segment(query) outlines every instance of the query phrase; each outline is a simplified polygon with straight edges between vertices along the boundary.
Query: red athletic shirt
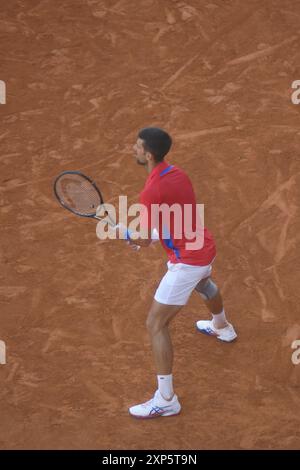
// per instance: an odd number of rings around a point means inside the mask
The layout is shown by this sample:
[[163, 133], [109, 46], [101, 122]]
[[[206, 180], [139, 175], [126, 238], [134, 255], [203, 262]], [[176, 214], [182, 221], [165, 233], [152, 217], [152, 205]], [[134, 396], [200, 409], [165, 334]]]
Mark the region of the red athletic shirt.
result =
[[[211, 263], [216, 254], [216, 249], [214, 240], [210, 232], [203, 226], [199, 228], [200, 217], [197, 216], [197, 209], [195, 196], [191, 182], [188, 176], [180, 169], [163, 161], [154, 168], [146, 180], [145, 186], [140, 195], [140, 203], [147, 207], [147, 212], [141, 214], [141, 229], [147, 223], [149, 228], [154, 228], [158, 229], [160, 241], [168, 256], [169, 260], [173, 263], [180, 263], [203, 266]], [[176, 204], [177, 210], [177, 216], [184, 213], [184, 217], [175, 218], [175, 214], [171, 211], [169, 217], [165, 218], [161, 212], [156, 218], [151, 210], [151, 206], [165, 204], [165, 207], [170, 207]], [[186, 243], [194, 243], [193, 249], [187, 248]], [[190, 205], [187, 212], [185, 205]], [[202, 239], [199, 238], [202, 232]]]

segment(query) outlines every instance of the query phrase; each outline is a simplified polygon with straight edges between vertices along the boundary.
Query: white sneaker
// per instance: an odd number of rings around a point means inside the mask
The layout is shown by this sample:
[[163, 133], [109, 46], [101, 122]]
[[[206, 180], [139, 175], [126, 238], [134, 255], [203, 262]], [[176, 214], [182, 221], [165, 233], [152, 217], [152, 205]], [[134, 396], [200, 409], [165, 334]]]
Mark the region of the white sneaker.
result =
[[218, 339], [225, 342], [230, 342], [236, 339], [237, 338], [237, 334], [234, 329], [232, 325], [229, 323], [225, 328], [219, 329], [215, 328], [212, 320], [208, 321], [197, 321], [196, 323], [196, 327], [198, 331], [207, 335], [215, 336]]
[[130, 415], [136, 418], [142, 419], [157, 418], [155, 417], [178, 415], [181, 409], [181, 406], [176, 395], [173, 396], [172, 400], [168, 401], [163, 398], [158, 389], [154, 395], [152, 399], [146, 402], [129, 408]]

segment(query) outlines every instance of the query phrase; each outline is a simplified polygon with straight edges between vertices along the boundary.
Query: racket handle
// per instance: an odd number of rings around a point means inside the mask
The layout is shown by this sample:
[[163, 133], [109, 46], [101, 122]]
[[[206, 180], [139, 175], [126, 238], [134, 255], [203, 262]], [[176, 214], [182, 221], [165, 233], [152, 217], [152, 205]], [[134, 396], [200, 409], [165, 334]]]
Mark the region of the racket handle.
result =
[[[142, 246], [136, 245], [134, 244], [134, 240], [131, 240], [131, 238], [130, 237], [132, 233], [132, 231], [130, 229], [126, 228], [125, 237], [125, 241], [126, 239], [127, 243], [131, 243], [129, 242], [132, 241], [132, 242], [135, 248], [135, 251], [139, 251], [141, 247]], [[118, 224], [114, 227], [117, 228], [118, 228], [122, 225], [120, 224]]]
[[130, 241], [130, 237], [132, 233], [127, 227], [126, 232], [126, 240]]
[[[127, 228], [126, 233], [126, 240], [127, 240], [129, 244], [131, 240], [131, 238], [130, 237], [132, 233], [132, 231], [131, 230]], [[135, 248], [134, 249], [135, 251], [139, 251], [141, 247], [142, 246], [136, 245], [135, 246], [134, 241], [132, 241], [133, 244]]]

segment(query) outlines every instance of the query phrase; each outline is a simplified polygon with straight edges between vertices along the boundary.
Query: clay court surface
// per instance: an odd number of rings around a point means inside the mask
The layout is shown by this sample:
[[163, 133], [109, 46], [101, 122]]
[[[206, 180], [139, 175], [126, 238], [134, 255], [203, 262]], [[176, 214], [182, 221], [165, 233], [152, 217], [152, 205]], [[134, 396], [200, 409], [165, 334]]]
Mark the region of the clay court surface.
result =
[[[300, 366], [291, 362], [293, 340], [300, 339], [299, 295], [299, 202], [300, 198], [299, 127], [300, 105], [291, 104], [292, 82], [300, 78], [300, 2], [283, 0], [172, 0], [9, 0], [0, 12], [0, 79], [7, 83], [7, 103], [0, 106], [1, 299], [0, 338], [7, 343], [7, 365], [0, 365], [0, 449], [296, 449], [300, 447]], [[150, 399], [157, 385], [145, 320], [155, 290], [166, 268], [166, 257], [159, 245], [135, 254], [122, 241], [99, 241], [95, 235], [96, 222], [78, 218], [59, 207], [52, 194], [53, 178], [63, 170], [81, 170], [96, 179], [109, 203], [117, 201], [119, 195], [128, 195], [130, 203], [136, 202], [147, 175], [135, 162], [132, 149], [139, 128], [149, 125], [165, 127], [175, 139], [168, 161], [182, 167], [192, 179], [199, 203], [205, 203], [205, 223], [215, 236], [219, 253], [214, 264], [214, 277], [222, 290], [226, 309], [240, 336], [234, 344], [224, 344], [195, 332], [194, 322], [208, 317], [201, 300], [195, 293], [172, 326], [175, 355], [174, 382], [183, 409], [180, 416], [140, 422], [129, 417], [128, 406]]]

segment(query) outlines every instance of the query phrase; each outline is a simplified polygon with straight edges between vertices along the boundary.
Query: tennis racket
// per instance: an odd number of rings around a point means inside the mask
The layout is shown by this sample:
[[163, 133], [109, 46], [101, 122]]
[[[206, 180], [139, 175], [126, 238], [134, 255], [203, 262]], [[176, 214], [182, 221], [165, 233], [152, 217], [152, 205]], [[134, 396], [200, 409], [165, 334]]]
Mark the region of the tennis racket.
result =
[[[97, 208], [104, 204], [102, 194], [93, 180], [79, 171], [65, 171], [56, 177], [54, 184], [54, 193], [58, 201], [64, 208], [81, 217], [94, 218], [100, 220], [102, 219], [97, 216]], [[110, 225], [115, 226], [115, 222], [111, 219], [109, 220]]]
[[[57, 176], [54, 182], [54, 193], [59, 203], [66, 209], [70, 211], [77, 216], [96, 219], [102, 222], [106, 223], [115, 228], [117, 227], [116, 223], [109, 215], [109, 214], [106, 210], [104, 214], [106, 218], [104, 219], [101, 217], [97, 216], [97, 208], [102, 205], [105, 210], [104, 200], [101, 193], [95, 182], [89, 177], [78, 171], [66, 171]], [[129, 233], [127, 229], [127, 240], [129, 240]]]

